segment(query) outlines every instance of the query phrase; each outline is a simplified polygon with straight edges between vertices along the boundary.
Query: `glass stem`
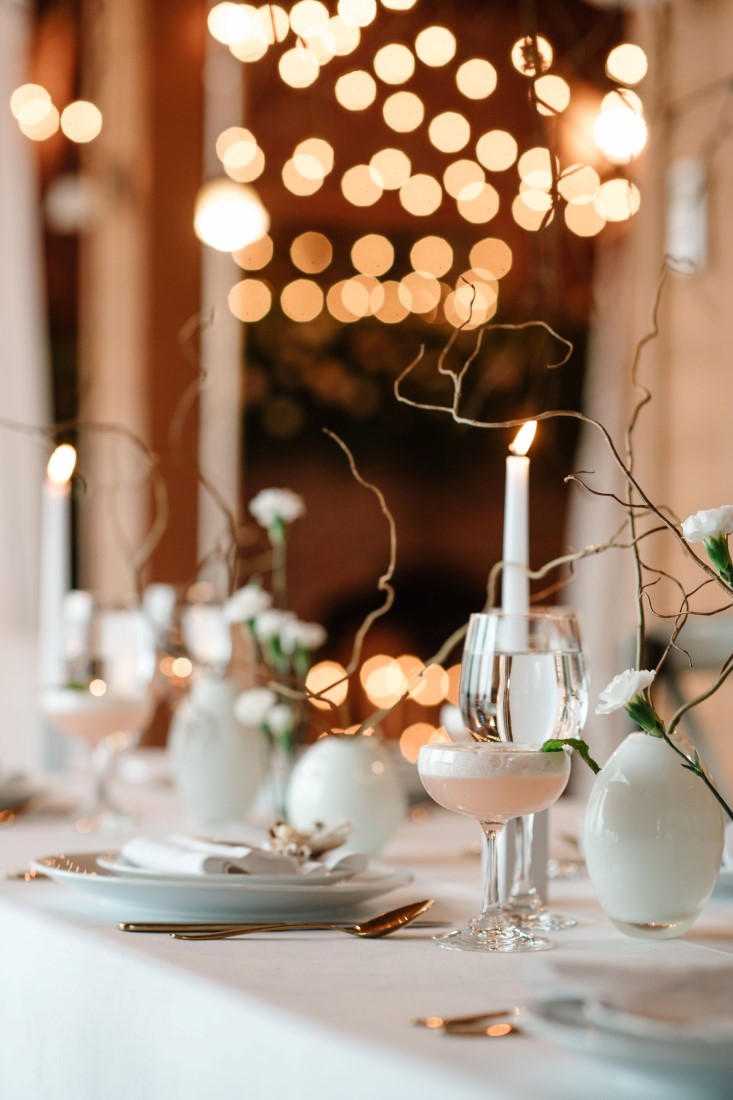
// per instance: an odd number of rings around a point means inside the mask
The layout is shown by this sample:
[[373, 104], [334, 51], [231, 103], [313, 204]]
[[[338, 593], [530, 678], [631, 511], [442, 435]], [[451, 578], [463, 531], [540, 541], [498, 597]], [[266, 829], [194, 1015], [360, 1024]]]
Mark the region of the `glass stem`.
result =
[[515, 863], [510, 898], [528, 898], [536, 894], [532, 876], [532, 848], [534, 829], [534, 814], [529, 814], [515, 819]]
[[503, 823], [481, 821], [480, 824], [484, 835], [485, 851], [483, 892], [482, 906], [480, 916], [471, 922], [474, 927], [484, 928], [493, 926], [501, 921], [501, 913], [498, 878], [498, 862], [497, 839], [504, 827]]
[[92, 748], [91, 759], [92, 782], [91, 803], [91, 809], [96, 810], [109, 804], [108, 789], [113, 751], [105, 739]]

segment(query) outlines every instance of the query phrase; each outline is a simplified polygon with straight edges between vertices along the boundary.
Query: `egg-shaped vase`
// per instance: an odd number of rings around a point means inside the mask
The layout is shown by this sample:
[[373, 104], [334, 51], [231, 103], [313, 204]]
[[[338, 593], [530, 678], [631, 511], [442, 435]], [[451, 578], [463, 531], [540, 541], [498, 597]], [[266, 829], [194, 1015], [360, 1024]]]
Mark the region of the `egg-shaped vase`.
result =
[[597, 774], [588, 800], [584, 830], [584, 846], [588, 872], [602, 908], [619, 930], [632, 937], [669, 938], [682, 935], [690, 928], [713, 891], [720, 867], [724, 835], [724, 816], [717, 800], [699, 776], [684, 767], [684, 761], [664, 739], [641, 732], [629, 735]]
[[391, 756], [377, 736], [330, 735], [318, 740], [305, 751], [294, 767], [287, 790], [286, 803], [288, 820], [298, 828], [310, 828], [316, 820], [332, 825], [342, 821], [350, 822], [355, 828], [348, 841], [348, 847], [372, 854], [378, 852], [399, 826], [406, 813], [406, 797]]

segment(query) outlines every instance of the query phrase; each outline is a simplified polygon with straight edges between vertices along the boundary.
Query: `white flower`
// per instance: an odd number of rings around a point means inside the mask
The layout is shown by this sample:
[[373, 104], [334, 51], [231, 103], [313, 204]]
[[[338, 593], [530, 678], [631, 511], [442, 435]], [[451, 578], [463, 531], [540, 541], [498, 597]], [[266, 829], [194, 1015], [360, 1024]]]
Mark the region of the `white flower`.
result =
[[276, 737], [282, 737], [292, 732], [294, 725], [294, 720], [292, 707], [285, 703], [277, 703], [268, 709], [264, 719], [265, 724], [272, 734]]
[[633, 701], [635, 697], [649, 687], [655, 678], [655, 671], [629, 669], [617, 675], [600, 694], [598, 703], [595, 710], [598, 715], [609, 714], [625, 707]]
[[291, 523], [305, 513], [305, 506], [302, 497], [288, 489], [278, 489], [273, 488], [260, 491], [250, 502], [249, 507], [250, 512], [261, 526], [269, 529], [278, 519], [286, 524]]
[[733, 504], [714, 509], [702, 510], [686, 518], [681, 525], [684, 538], [690, 542], [703, 542], [711, 538], [715, 539], [733, 532]]
[[305, 650], [310, 653], [324, 644], [327, 638], [327, 633], [323, 626], [314, 622], [308, 623], [295, 619], [284, 623], [280, 633], [281, 648], [285, 654], [290, 655], [298, 648]]
[[258, 727], [263, 725], [269, 712], [277, 702], [277, 696], [272, 690], [262, 687], [245, 690], [237, 697], [234, 707], [235, 718], [243, 725]]
[[294, 612], [268, 608], [257, 615], [254, 621], [254, 629], [257, 639], [261, 642], [266, 642], [276, 638], [280, 638], [284, 625], [295, 618]]
[[230, 623], [241, 623], [253, 620], [261, 613], [271, 607], [272, 597], [269, 593], [256, 584], [250, 583], [236, 591], [224, 604], [224, 613], [226, 621]]

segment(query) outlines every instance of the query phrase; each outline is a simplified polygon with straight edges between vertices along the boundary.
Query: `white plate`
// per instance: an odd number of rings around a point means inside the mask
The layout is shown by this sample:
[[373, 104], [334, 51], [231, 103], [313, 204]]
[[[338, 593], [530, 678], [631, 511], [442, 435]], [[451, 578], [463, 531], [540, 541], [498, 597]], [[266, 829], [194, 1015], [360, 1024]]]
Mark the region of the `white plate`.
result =
[[352, 908], [363, 902], [409, 883], [413, 879], [410, 873], [372, 862], [365, 872], [333, 884], [290, 886], [279, 881], [275, 884], [252, 883], [247, 876], [228, 876], [225, 883], [211, 883], [207, 880], [181, 881], [121, 877], [102, 869], [97, 862], [99, 858], [114, 859], [114, 852], [52, 855], [32, 860], [32, 867], [51, 878], [83, 892], [107, 908], [116, 920], [168, 919], [183, 920], [247, 920], [253, 917], [281, 920], [317, 917]]
[[276, 885], [292, 887], [300, 887], [306, 885], [331, 885], [346, 878], [353, 877], [353, 872], [346, 870], [330, 870], [326, 868], [307, 874], [245, 875], [236, 873], [198, 874], [175, 872], [170, 873], [140, 868], [126, 861], [121, 855], [105, 853], [97, 856], [97, 866], [115, 875], [133, 879], [152, 879], [165, 882], [202, 882], [202, 878], [207, 884], [230, 884], [234, 881], [246, 880], [247, 885]]
[[615, 1063], [677, 1073], [681, 1071], [719, 1075], [733, 1070], [733, 1044], [728, 1034], [692, 1034], [688, 1028], [610, 1009], [588, 1000], [567, 997], [544, 1000], [522, 1010], [522, 1026], [528, 1033], [555, 1041], [575, 1051], [611, 1060]]

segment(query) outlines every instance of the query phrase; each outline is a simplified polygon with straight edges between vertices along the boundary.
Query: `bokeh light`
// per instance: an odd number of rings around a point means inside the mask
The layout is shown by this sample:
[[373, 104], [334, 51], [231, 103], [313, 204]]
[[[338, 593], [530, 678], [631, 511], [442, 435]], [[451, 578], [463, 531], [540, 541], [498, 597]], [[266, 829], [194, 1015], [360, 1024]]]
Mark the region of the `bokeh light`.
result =
[[377, 92], [377, 84], [371, 74], [361, 70], [355, 70], [339, 77], [335, 86], [335, 93], [337, 101], [347, 110], [356, 111], [364, 110], [370, 106], [376, 98]]
[[512, 216], [515, 222], [522, 228], [529, 231], [537, 231], [548, 226], [554, 217], [554, 210], [546, 211], [531, 208], [524, 200], [526, 192], [515, 197], [512, 206]]
[[488, 60], [480, 58], [472, 58], [460, 65], [456, 73], [456, 84], [460, 92], [467, 98], [474, 100], [479, 100], [487, 98], [493, 93], [497, 85], [497, 73], [495, 68]]
[[505, 276], [512, 267], [513, 257], [510, 246], [500, 238], [484, 238], [473, 245], [470, 251], [469, 258], [472, 267], [488, 272], [498, 281]]
[[324, 303], [324, 296], [321, 287], [313, 281], [308, 279], [297, 279], [286, 285], [282, 290], [280, 300], [282, 310], [291, 319], [300, 323], [312, 321], [322, 311]]
[[423, 63], [431, 67], [441, 67], [447, 65], [455, 56], [457, 44], [455, 36], [448, 28], [436, 25], [424, 28], [417, 36], [415, 43], [415, 50], [418, 57]]
[[438, 277], [447, 273], [453, 265], [454, 261], [453, 249], [446, 239], [432, 235], [421, 238], [413, 246], [410, 253], [410, 259], [414, 269], [418, 272]]
[[571, 202], [575, 200], [590, 199], [596, 195], [600, 184], [600, 178], [597, 172], [591, 166], [573, 165], [564, 171], [558, 182], [558, 192], [566, 201]]
[[478, 161], [489, 171], [504, 171], [513, 165], [517, 158], [518, 146], [514, 137], [507, 131], [496, 129], [483, 134], [476, 143], [476, 153]]
[[331, 264], [333, 253], [332, 244], [324, 234], [314, 231], [307, 231], [296, 237], [291, 244], [290, 255], [294, 266], [307, 273], [319, 273]]
[[394, 247], [387, 237], [379, 234], [368, 234], [356, 240], [351, 250], [351, 258], [355, 269], [363, 274], [371, 276], [379, 276], [387, 272], [394, 262]]
[[366, 660], [360, 668], [359, 677], [362, 686], [370, 702], [376, 706], [382, 707], [393, 706], [398, 702], [407, 689], [407, 679], [397, 660], [382, 653]]
[[59, 128], [60, 118], [58, 109], [48, 100], [37, 98], [27, 102], [19, 109], [17, 121], [20, 131], [29, 139], [35, 141], [44, 141], [56, 134]]
[[471, 135], [470, 126], [467, 119], [458, 112], [448, 111], [438, 115], [431, 120], [428, 129], [429, 141], [439, 150], [446, 153], [454, 153], [459, 151], [467, 145]]
[[340, 16], [332, 16], [323, 37], [328, 40], [335, 56], [347, 56], [359, 47], [361, 36], [360, 28], [345, 22]]
[[[538, 146], [528, 150], [520, 157], [517, 167], [520, 178], [527, 187], [548, 190], [552, 187], [553, 180], [553, 171], [550, 151], [546, 147]], [[554, 168], [559, 169], [556, 158]]]
[[614, 164], [626, 164], [639, 155], [647, 141], [647, 125], [641, 113], [642, 109], [641, 101], [632, 91], [624, 90], [608, 94], [604, 99], [593, 129], [594, 141], [609, 161]]
[[270, 310], [272, 303], [272, 296], [271, 291], [267, 284], [257, 279], [246, 279], [239, 282], [232, 287], [228, 296], [228, 306], [233, 315], [243, 322], [256, 322], [262, 319]]
[[300, 142], [295, 148], [292, 159], [295, 168], [299, 175], [307, 179], [322, 179], [331, 172], [334, 162], [334, 151], [329, 142], [323, 139], [313, 137]]
[[436, 308], [440, 302], [441, 296], [440, 284], [434, 276], [420, 272], [414, 271], [404, 276], [400, 282], [401, 289], [400, 297], [404, 305], [408, 307], [411, 312], [418, 314], [427, 314]]
[[591, 237], [596, 235], [606, 226], [606, 218], [601, 214], [592, 200], [573, 201], [566, 205], [564, 212], [564, 219], [567, 226], [575, 235], [582, 237]]
[[452, 163], [445, 170], [443, 176], [443, 184], [446, 192], [454, 198], [470, 198], [477, 194], [485, 180], [485, 171], [477, 162], [466, 159], [462, 159]]
[[637, 45], [630, 43], [623, 43], [610, 51], [606, 64], [606, 73], [610, 78], [628, 86], [636, 85], [645, 77], [648, 67], [647, 57], [643, 49]]
[[617, 178], [602, 183], [595, 201], [598, 212], [608, 221], [623, 221], [628, 219], [636, 213], [640, 206], [640, 193], [638, 187], [627, 179]]
[[380, 48], [375, 55], [373, 64], [376, 75], [386, 84], [395, 85], [407, 82], [413, 75], [415, 68], [415, 57], [407, 46], [397, 43], [390, 43]]
[[290, 12], [290, 24], [294, 34], [306, 38], [320, 34], [327, 26], [330, 16], [329, 12], [325, 5], [318, 0], [299, 0], [293, 6]]
[[432, 215], [441, 205], [443, 192], [440, 183], [432, 176], [422, 173], [418, 173], [407, 180], [399, 190], [400, 203], [407, 212], [420, 217]]
[[376, 181], [385, 190], [398, 190], [411, 175], [411, 163], [409, 157], [399, 149], [387, 148], [379, 151], [373, 155], [370, 161], [370, 167]]
[[307, 690], [315, 694], [322, 694], [322, 699], [310, 699], [311, 704], [318, 709], [327, 710], [333, 709], [331, 705], [340, 706], [346, 699], [348, 691], [348, 680], [346, 676], [346, 671], [342, 665], [333, 661], [320, 661], [312, 666], [306, 677], [305, 684]]
[[352, 205], [362, 207], [371, 206], [382, 197], [383, 189], [373, 177], [368, 165], [357, 165], [348, 169], [341, 178], [341, 189], [344, 196]]
[[[27, 83], [15, 89], [10, 98], [10, 103], [11, 111], [16, 120], [20, 120], [21, 113], [24, 107], [33, 102], [41, 100], [41, 103], [51, 104], [51, 98], [50, 93], [42, 86], [34, 83]], [[45, 115], [47, 109], [42, 109], [40, 115]]]
[[570, 104], [571, 92], [568, 83], [561, 77], [554, 75], [546, 75], [541, 77], [534, 82], [534, 90], [536, 98], [536, 109], [541, 115], [550, 116], [562, 113]]
[[219, 251], [234, 252], [257, 240], [269, 230], [269, 216], [257, 194], [251, 187], [225, 179], [217, 179], [205, 183], [200, 189], [196, 198], [194, 217], [194, 230], [200, 240]]
[[246, 270], [259, 270], [266, 266], [271, 261], [274, 251], [273, 240], [269, 235], [265, 235], [253, 243], [233, 252], [233, 258], [240, 267]]
[[389, 96], [384, 102], [382, 110], [385, 123], [396, 132], [405, 133], [411, 132], [418, 128], [424, 120], [425, 110], [423, 102], [414, 92], [400, 91]]
[[213, 38], [225, 45], [230, 46], [236, 43], [243, 43], [261, 36], [262, 32], [262, 25], [256, 9], [252, 5], [227, 2], [215, 4], [208, 12], [207, 23], [209, 31]]
[[375, 18], [377, 14], [377, 7], [376, 0], [338, 0], [338, 15], [348, 24], [358, 27], [368, 26]]
[[416, 764], [420, 749], [424, 744], [428, 744], [437, 731], [436, 727], [426, 722], [416, 722], [405, 728], [400, 737], [399, 743], [402, 756], [410, 763]]
[[545, 72], [551, 67], [553, 59], [553, 50], [547, 39], [540, 35], [532, 36], [527, 35], [516, 41], [511, 50], [511, 61], [516, 70], [526, 77], [533, 78]]
[[288, 160], [284, 165], [281, 173], [284, 185], [292, 193], [298, 196], [303, 197], [311, 195], [320, 189], [323, 183], [323, 177], [312, 179], [308, 179], [302, 176], [298, 171], [292, 159]]
[[460, 214], [465, 220], [475, 224], [483, 224], [494, 218], [498, 212], [500, 203], [498, 192], [490, 183], [483, 183], [478, 191], [473, 192], [468, 196], [462, 196], [457, 199], [457, 207]]
[[299, 45], [282, 53], [278, 62], [278, 70], [283, 81], [288, 85], [294, 88], [303, 88], [308, 87], [314, 83], [319, 75], [320, 67], [315, 54], [307, 47]]
[[432, 664], [423, 668], [417, 679], [414, 671], [409, 680], [409, 697], [422, 705], [427, 707], [439, 705], [444, 702], [449, 688], [449, 679], [446, 671], [438, 664]]
[[375, 310], [372, 305], [374, 315], [385, 324], [398, 324], [408, 316], [410, 311], [403, 303], [400, 293], [401, 287], [400, 283], [394, 280], [388, 280], [381, 284], [381, 290], [383, 294], [383, 301]]

